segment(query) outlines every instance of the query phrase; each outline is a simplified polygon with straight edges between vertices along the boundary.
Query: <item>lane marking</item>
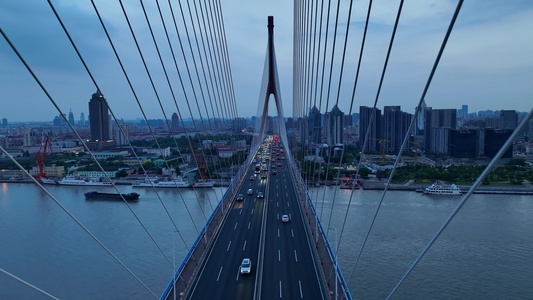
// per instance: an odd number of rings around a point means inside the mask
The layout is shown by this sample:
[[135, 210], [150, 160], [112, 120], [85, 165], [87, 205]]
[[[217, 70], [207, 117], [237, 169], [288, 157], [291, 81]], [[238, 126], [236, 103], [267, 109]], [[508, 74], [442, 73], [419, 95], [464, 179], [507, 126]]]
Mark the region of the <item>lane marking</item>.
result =
[[277, 202], [277, 207], [279, 207], [279, 202]]
[[278, 250], [278, 261], [281, 261], [280, 250]]
[[288, 193], [286, 193], [286, 197], [288, 197]]
[[279, 282], [279, 286], [280, 298], [282, 298], [282, 293], [281, 280]]
[[253, 214], [254, 213], [254, 209], [252, 209], [251, 214]]
[[278, 233], [278, 239], [280, 236], [280, 232], [279, 227], [277, 231]]
[[218, 274], [216, 282], [217, 281], [218, 282], [220, 277], [223, 266], [221, 266]]
[[238, 223], [237, 221], [234, 227], [234, 230], [236, 230]]
[[287, 201], [287, 206], [290, 207], [290, 203], [288, 202]]
[[293, 238], [294, 238], [294, 233], [293, 229], [291, 229], [291, 233]]
[[231, 243], [231, 241], [230, 239], [227, 249], [227, 251], [229, 251]]
[[277, 213], [277, 220], [279, 220], [279, 213]]
[[246, 241], [247, 243], [246, 239], [244, 242], [243, 251], [244, 251], [246, 247]]
[[301, 282], [299, 279], [299, 286], [301, 299], [303, 299], [302, 287], [301, 286]]
[[242, 209], [241, 207], [239, 214], [239, 216], [242, 212]]
[[248, 227], [249, 230], [250, 228], [251, 222], [249, 222]]
[[296, 262], [298, 262], [298, 259], [296, 250], [295, 248], [294, 253]]

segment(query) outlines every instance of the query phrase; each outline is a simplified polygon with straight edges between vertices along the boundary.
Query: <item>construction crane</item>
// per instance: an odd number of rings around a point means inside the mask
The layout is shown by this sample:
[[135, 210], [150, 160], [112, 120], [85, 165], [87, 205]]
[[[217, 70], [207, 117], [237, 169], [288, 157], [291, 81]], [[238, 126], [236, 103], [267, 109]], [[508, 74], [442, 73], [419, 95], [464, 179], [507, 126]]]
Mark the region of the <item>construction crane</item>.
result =
[[383, 165], [385, 161], [385, 144], [386, 142], [390, 142], [390, 140], [386, 139], [370, 138], [371, 140], [375, 140], [379, 141], [380, 147], [380, 152], [382, 163]]
[[45, 142], [41, 146], [38, 152], [35, 157], [37, 158], [36, 164], [39, 166], [39, 172], [36, 177], [37, 180], [40, 180], [42, 178], [48, 178], [47, 174], [44, 171], [44, 163], [47, 149], [50, 149], [50, 152], [52, 152], [52, 147], [48, 136], [46, 136]]

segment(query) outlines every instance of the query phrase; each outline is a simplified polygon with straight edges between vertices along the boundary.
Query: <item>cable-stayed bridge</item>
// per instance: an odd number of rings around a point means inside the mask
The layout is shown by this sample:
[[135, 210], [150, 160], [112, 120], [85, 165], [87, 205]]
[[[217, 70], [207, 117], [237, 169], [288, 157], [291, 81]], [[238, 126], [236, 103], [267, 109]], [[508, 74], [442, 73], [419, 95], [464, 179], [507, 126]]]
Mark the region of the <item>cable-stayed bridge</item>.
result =
[[[303, 165], [294, 160], [286, 130], [273, 45], [273, 23], [269, 23], [268, 45], [258, 112], [258, 132], [252, 142], [250, 154], [224, 195], [217, 195], [217, 205], [204, 212], [205, 224], [197, 224], [199, 235], [192, 245], [182, 236], [181, 241], [190, 251], [160, 298], [182, 297], [198, 299], [273, 298], [305, 299], [330, 298], [351, 298], [344, 278], [335, 264], [336, 250], [331, 247], [326, 236], [332, 237], [329, 224], [323, 228], [319, 221], [319, 215], [304, 184], [312, 178], [301, 179]], [[161, 107], [169, 134], [180, 132], [185, 135], [194, 161], [199, 170], [204, 163], [196, 145], [201, 144], [200, 135], [211, 136], [224, 133], [239, 116], [231, 79], [231, 71], [224, 33], [221, 4], [217, 2], [193, 2], [193, 7], [180, 2], [167, 4], [162, 10], [157, 1], [156, 20], [160, 20], [164, 33], [163, 38], [153, 31], [151, 18], [141, 1], [142, 13], [140, 18], [145, 20], [157, 55], [148, 56], [131, 24], [132, 18], [120, 1], [121, 11], [134, 41], [134, 48], [142, 62], [141, 70], [146, 73], [149, 90], [153, 91], [156, 101], [150, 105]], [[334, 12], [330, 14], [329, 3], [307, 2], [295, 1], [295, 33], [294, 50], [293, 115], [300, 118], [304, 133], [312, 125], [308, 117], [312, 106], [321, 107], [340, 103], [340, 84], [343, 74], [343, 67], [339, 72], [337, 96], [330, 96], [333, 64], [336, 46], [342, 49], [342, 40], [322, 41], [311, 28], [320, 26], [316, 15], [333, 18]], [[130, 90], [147, 124], [150, 124], [137, 89], [119, 51], [96, 5], [92, 2], [93, 8]], [[32, 67], [9, 38], [9, 33], [2, 30], [4, 38], [66, 122], [86, 149], [90, 148], [69, 121]], [[49, 5], [98, 92], [106, 93], [99, 85], [77, 44], [50, 0]], [[265, 124], [268, 113], [268, 102], [273, 100], [276, 108], [280, 139], [276, 146], [269, 136], [265, 141]], [[253, 160], [268, 155], [273, 159], [283, 148], [285, 160], [265, 162], [269, 173], [265, 180], [248, 180], [255, 172]], [[444, 38], [416, 111], [419, 110], [462, 4], [460, 0]], [[163, 73], [162, 85], [167, 89], [172, 108], [165, 108], [160, 83], [156, 81], [148, 61], [155, 62]], [[153, 291], [128, 267], [82, 225], [77, 223], [115, 258], [142, 285], [156, 297], [158, 293]], [[401, 0], [376, 99], [377, 103], [402, 8]], [[252, 274], [245, 276], [239, 274], [239, 266], [244, 256], [252, 260]], [[120, 122], [119, 109], [110, 105], [109, 111], [121, 134], [128, 137]], [[319, 73], [328, 75], [326, 53], [332, 56], [328, 84]], [[318, 87], [328, 90], [324, 106], [317, 94]], [[170, 49], [172, 60], [164, 60], [160, 51], [164, 46]], [[347, 29], [340, 65], [344, 66], [348, 33]], [[170, 113], [175, 111], [179, 126], [172, 128]], [[414, 126], [412, 122], [399, 153], [407, 146], [409, 134]], [[149, 125], [154, 141], [158, 143], [158, 133]], [[241, 203], [235, 199], [241, 192], [245, 198]], [[290, 220], [287, 224], [280, 220], [285, 213]], [[363, 57], [364, 43], [363, 37], [359, 60]], [[348, 7], [348, 25], [352, 8], [351, 1]], [[272, 175], [272, 165], [277, 166], [277, 175]], [[441, 232], [440, 230], [424, 251], [428, 249]], [[338, 21], [332, 23], [336, 37]], [[180, 232], [179, 226], [173, 221], [174, 231]], [[371, 7], [370, 3], [366, 20], [368, 25]], [[351, 267], [355, 268], [362, 250]], [[257, 192], [263, 192], [264, 198], [257, 198]], [[343, 225], [340, 235], [341, 240], [345, 233]], [[469, 198], [467, 194], [457, 209]], [[352, 94], [350, 113], [355, 100]], [[251, 188], [253, 195], [246, 195], [246, 191]], [[155, 238], [146, 230], [158, 248]], [[354, 96], [358, 78], [353, 86]], [[326, 36], [332, 29], [325, 28]], [[239, 165], [235, 159], [230, 164]], [[160, 198], [163, 208], [166, 203]], [[171, 212], [166, 212], [172, 221]]]

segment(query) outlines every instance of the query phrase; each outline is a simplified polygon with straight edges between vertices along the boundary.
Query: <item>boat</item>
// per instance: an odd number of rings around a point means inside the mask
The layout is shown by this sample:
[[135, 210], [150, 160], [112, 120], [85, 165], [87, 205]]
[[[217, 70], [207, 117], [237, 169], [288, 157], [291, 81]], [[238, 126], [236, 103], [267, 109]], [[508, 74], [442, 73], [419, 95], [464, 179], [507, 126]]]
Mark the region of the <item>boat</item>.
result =
[[449, 185], [451, 186], [445, 186], [439, 183], [435, 183], [430, 186], [424, 189], [423, 193], [425, 194], [438, 195], [461, 195], [461, 190], [454, 184]]
[[152, 185], [157, 188], [186, 188], [191, 187], [194, 185], [177, 178], [176, 180], [172, 181], [159, 181], [153, 182], [153, 184], [149, 182], [135, 182], [131, 185], [134, 187], [152, 187]]
[[213, 187], [215, 183], [215, 181], [201, 180], [197, 180], [193, 185], [194, 188], [200, 188]]
[[113, 184], [112, 182], [106, 181], [99, 181], [95, 179], [83, 178], [78, 177], [71, 175], [69, 175], [59, 181], [45, 178], [41, 178], [41, 182], [44, 184], [68, 185], [79, 186], [112, 186]]
[[351, 180], [347, 178], [348, 179], [341, 179], [340, 189], [359, 189], [360, 187], [360, 186], [355, 180]]
[[40, 180], [41, 183], [44, 184], [58, 184], [58, 181], [57, 180], [53, 180], [48, 178], [41, 177]]
[[140, 195], [139, 194], [134, 192], [130, 193], [123, 194], [113, 193], [103, 193], [95, 191], [91, 191], [91, 192], [84, 193], [86, 200], [117, 200], [121, 201], [122, 197], [127, 201], [133, 201], [138, 200], [138, 199]]

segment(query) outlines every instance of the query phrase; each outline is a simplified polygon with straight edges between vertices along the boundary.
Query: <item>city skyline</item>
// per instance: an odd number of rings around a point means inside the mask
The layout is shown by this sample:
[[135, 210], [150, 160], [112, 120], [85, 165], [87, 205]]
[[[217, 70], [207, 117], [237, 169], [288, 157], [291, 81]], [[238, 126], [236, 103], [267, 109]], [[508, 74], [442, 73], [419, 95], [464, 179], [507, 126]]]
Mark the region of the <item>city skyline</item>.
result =
[[[457, 108], [464, 104], [469, 105], [471, 111], [513, 109], [519, 111], [529, 111], [532, 92], [529, 81], [533, 73], [533, 61], [528, 54], [533, 48], [533, 41], [527, 38], [529, 28], [533, 27], [533, 20], [529, 17], [533, 10], [533, 3], [522, 1], [502, 4], [497, 1], [470, 1], [464, 4], [426, 99], [428, 107]], [[239, 116], [248, 117], [255, 115], [266, 48], [266, 15], [274, 15], [274, 35], [283, 104], [287, 116], [292, 116], [292, 57], [293, 5], [282, 1], [263, 3], [238, 3], [231, 1], [222, 5], [237, 107]], [[37, 74], [65, 114], [72, 109], [76, 116], [85, 109], [86, 103], [95, 90], [47, 3], [18, 2], [4, 3], [0, 12], [3, 30]], [[453, 12], [454, 1], [424, 1], [405, 4], [379, 103], [380, 107], [399, 104], [403, 107], [415, 107], [443, 36]], [[117, 118], [132, 119], [140, 114], [111, 50], [90, 3], [67, 4], [58, 1], [55, 6], [106, 96], [112, 109], [117, 110]], [[9, 116], [10, 121], [46, 120], [42, 114], [53, 116], [58, 114], [5, 41], [0, 43], [0, 58], [6, 62], [0, 73], [5, 98], [18, 100], [4, 105], [0, 119]], [[397, 6], [374, 3], [355, 106], [372, 106]], [[119, 53], [126, 61], [127, 72], [134, 74], [134, 84], [146, 108], [156, 100], [149, 88], [130, 35], [118, 4], [96, 3], [105, 22], [111, 29], [112, 38], [119, 43]], [[356, 59], [359, 52], [359, 41], [347, 45], [348, 54], [338, 107], [348, 114]], [[144, 51], [154, 54], [139, 4], [125, 4], [126, 12], [140, 18], [133, 23], [135, 31], [146, 44]], [[351, 40], [360, 41], [367, 3], [356, 3], [350, 29]], [[165, 108], [170, 116], [175, 110], [164, 87], [161, 85]], [[338, 27], [336, 46], [341, 49], [346, 27]], [[147, 111], [149, 118], [164, 118], [153, 104]], [[347, 3], [342, 1], [340, 20], [346, 20]], [[148, 14], [156, 14], [155, 4], [146, 3]], [[335, 64], [332, 77], [338, 81], [339, 67]], [[150, 68], [157, 68], [156, 60], [148, 61]], [[320, 109], [322, 113], [331, 109], [323, 104]], [[335, 54], [335, 62], [341, 59], [339, 49]], [[156, 70], [157, 81], [163, 81], [162, 75]], [[329, 101], [334, 103], [335, 97], [332, 91]], [[39, 110], [27, 110], [26, 107], [39, 107]], [[154, 24], [156, 30], [160, 30], [160, 24]], [[28, 103], [20, 107], [19, 102]]]

